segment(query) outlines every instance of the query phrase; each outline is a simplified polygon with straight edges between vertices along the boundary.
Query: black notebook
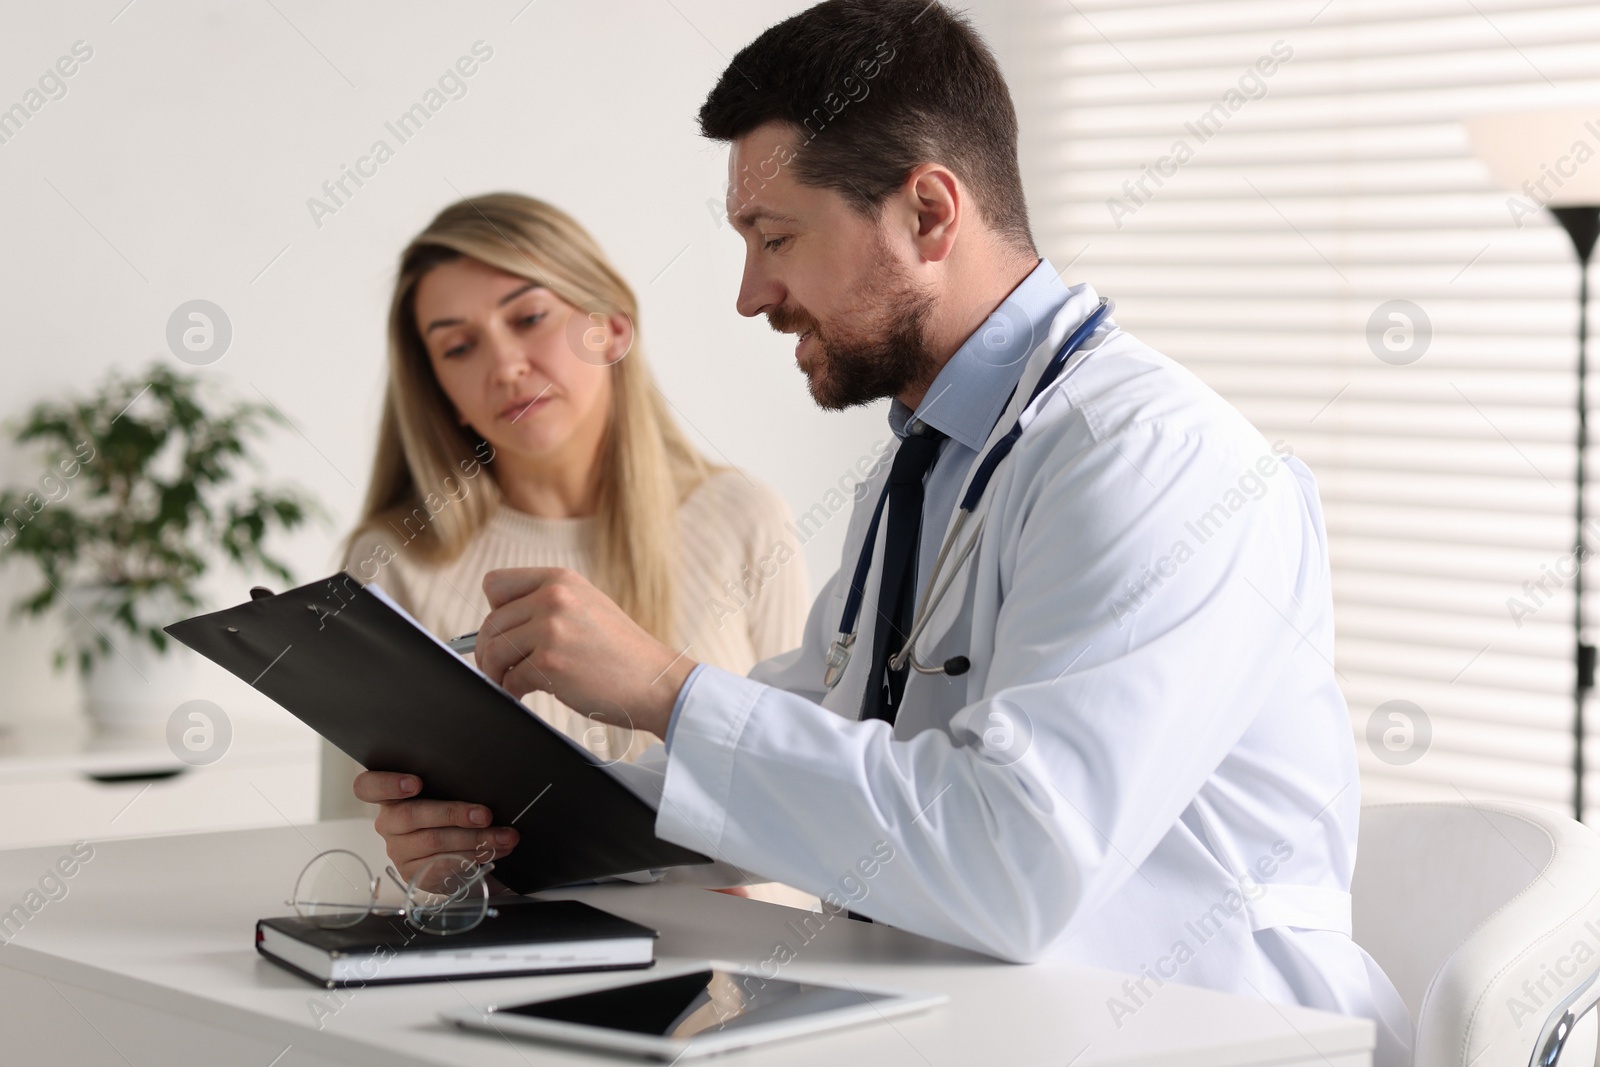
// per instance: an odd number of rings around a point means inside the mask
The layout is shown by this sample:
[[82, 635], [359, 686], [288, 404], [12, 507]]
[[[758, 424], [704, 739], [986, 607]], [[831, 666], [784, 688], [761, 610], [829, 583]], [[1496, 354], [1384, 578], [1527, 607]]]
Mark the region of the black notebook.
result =
[[521, 835], [513, 852], [495, 861], [494, 877], [518, 893], [647, 869], [711, 862], [703, 855], [655, 837], [653, 808], [609, 772], [599, 758], [550, 726], [372, 588], [343, 572], [331, 578], [168, 626], [165, 632], [252, 685], [368, 769], [415, 773], [423, 782], [422, 796], [488, 805], [497, 825], [513, 825]]
[[495, 912], [471, 930], [444, 936], [418, 931], [397, 915], [369, 915], [353, 926], [328, 930], [303, 917], [263, 918], [256, 925], [256, 948], [264, 957], [302, 977], [328, 987], [648, 967], [652, 965], [656, 931], [576, 901], [512, 900], [490, 902]]

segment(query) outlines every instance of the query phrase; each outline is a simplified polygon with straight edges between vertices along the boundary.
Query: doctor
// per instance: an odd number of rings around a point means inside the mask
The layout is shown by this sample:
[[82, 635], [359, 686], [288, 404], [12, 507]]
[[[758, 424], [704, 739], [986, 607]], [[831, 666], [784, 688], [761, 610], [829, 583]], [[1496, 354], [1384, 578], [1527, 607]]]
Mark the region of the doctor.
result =
[[[1391, 983], [1349, 936], [1359, 794], [1351, 725], [1335, 678], [1328, 559], [1315, 483], [1307, 469], [1184, 369], [1116, 326], [1089, 285], [1066, 286], [1034, 249], [1018, 173], [1015, 110], [991, 52], [963, 19], [927, 0], [832, 0], [771, 28], [737, 55], [699, 112], [703, 132], [730, 145], [728, 214], [747, 247], [737, 310], [797, 336], [796, 359], [818, 404], [834, 410], [887, 397], [898, 446], [852, 514], [840, 567], [811, 608], [803, 645], [738, 677], [657, 642], [579, 575], [555, 568], [492, 571], [478, 663], [514, 693], [545, 689], [579, 712], [628, 722], [666, 738], [657, 834], [736, 866], [820, 894], [830, 917], [847, 905], [854, 913], [1012, 961], [1069, 960], [1129, 973], [1124, 995], [1094, 1008], [1121, 1030], [1171, 981], [1374, 1018], [1381, 1064], [1405, 1063], [1411, 1024]], [[415, 776], [367, 772], [356, 794], [385, 806], [376, 824], [403, 873], [434, 852], [514, 848], [515, 833], [478, 805], [418, 800]]]

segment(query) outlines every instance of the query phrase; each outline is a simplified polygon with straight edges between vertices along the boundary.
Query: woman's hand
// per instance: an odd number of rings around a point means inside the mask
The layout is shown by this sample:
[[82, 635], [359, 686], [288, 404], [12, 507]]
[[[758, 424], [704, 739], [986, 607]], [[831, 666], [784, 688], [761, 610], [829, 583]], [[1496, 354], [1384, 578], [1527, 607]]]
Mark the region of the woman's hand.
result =
[[483, 805], [417, 798], [422, 785], [418, 776], [393, 772], [363, 771], [354, 781], [354, 794], [362, 801], [382, 805], [373, 825], [385, 841], [387, 853], [400, 875], [408, 881], [429, 860], [439, 854], [467, 854], [480, 864], [510, 854], [518, 839], [518, 832], [510, 827], [491, 827], [492, 813]]
[[642, 729], [663, 737], [679, 691], [696, 663], [645, 632], [612, 600], [577, 573], [563, 568], [519, 568], [490, 571], [482, 583], [492, 609], [480, 628], [476, 649], [477, 663], [487, 676], [518, 696], [534, 690], [549, 692], [574, 712], [619, 726]]

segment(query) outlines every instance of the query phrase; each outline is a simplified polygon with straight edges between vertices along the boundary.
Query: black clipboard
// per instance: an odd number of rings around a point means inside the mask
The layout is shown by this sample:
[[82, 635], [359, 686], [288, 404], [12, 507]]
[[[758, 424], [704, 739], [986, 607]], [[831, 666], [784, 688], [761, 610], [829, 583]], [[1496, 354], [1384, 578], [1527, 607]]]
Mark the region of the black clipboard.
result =
[[249, 602], [166, 626], [164, 632], [258, 689], [366, 768], [412, 772], [424, 782], [421, 796], [483, 803], [494, 813], [494, 825], [514, 825], [521, 837], [512, 853], [495, 861], [494, 876], [517, 893], [529, 893], [578, 881], [656, 868], [711, 862], [705, 856], [655, 837], [656, 811], [603, 768], [599, 759], [541, 720], [524, 705], [345, 572], [323, 580]]

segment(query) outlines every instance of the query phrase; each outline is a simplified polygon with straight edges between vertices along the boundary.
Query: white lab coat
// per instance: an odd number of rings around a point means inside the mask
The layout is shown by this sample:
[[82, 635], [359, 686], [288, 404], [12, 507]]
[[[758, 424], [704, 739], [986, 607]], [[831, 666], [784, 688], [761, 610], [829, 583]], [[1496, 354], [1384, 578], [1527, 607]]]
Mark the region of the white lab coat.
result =
[[[1348, 935], [1360, 792], [1350, 721], [1333, 670], [1333, 618], [1325, 534], [1313, 476], [1189, 372], [1108, 322], [1092, 337], [1086, 362], [1022, 412], [1026, 432], [996, 473], [973, 518], [986, 517], [981, 540], [917, 645], [925, 664], [965, 654], [972, 669], [958, 678], [911, 673], [896, 724], [857, 721], [873, 640], [879, 564], [870, 572], [855, 653], [837, 687], [823, 688], [824, 660], [887, 463], [850, 519], [841, 566], [812, 607], [802, 647], [759, 664], [746, 679], [711, 667], [701, 671], [679, 711], [669, 758], [656, 749], [639, 769], [665, 768], [657, 828], [660, 837], [843, 904], [876, 920], [1011, 961], [1068, 960], [1138, 975], [1119, 1000], [1095, 1007], [1116, 1030], [1138, 1025], [1138, 1012], [1169, 980], [1377, 1018], [1380, 1064], [1409, 1063], [1410, 1022], [1392, 984]], [[1005, 433], [1057, 345], [1097, 305], [1096, 293], [1078, 285], [1035, 352], [990, 442]]]

